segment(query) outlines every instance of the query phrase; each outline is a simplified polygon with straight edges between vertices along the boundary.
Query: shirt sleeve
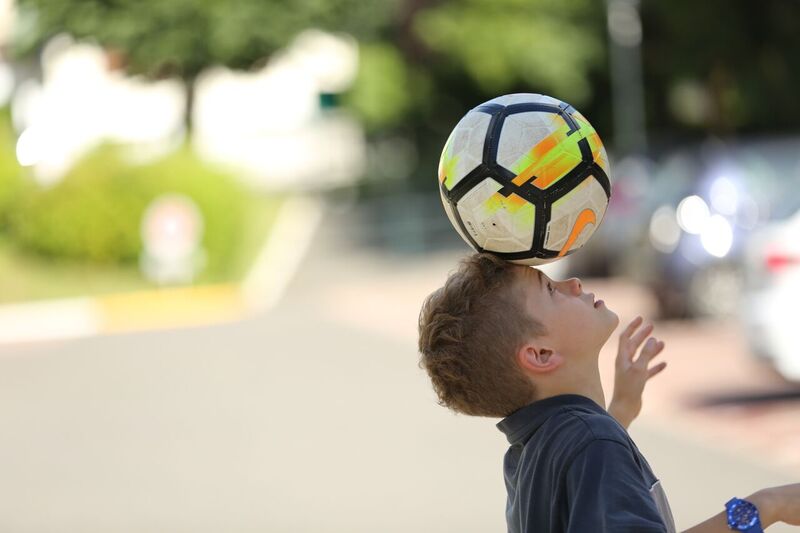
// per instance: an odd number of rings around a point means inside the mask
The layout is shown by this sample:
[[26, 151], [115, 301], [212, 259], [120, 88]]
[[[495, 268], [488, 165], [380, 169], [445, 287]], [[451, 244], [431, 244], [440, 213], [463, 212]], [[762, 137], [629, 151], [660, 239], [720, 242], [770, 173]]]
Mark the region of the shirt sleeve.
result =
[[569, 512], [567, 533], [580, 533], [590, 531], [598, 533], [667, 533], [666, 527], [631, 451], [624, 445], [616, 441], [599, 439], [591, 442], [574, 458], [567, 471], [566, 486]]

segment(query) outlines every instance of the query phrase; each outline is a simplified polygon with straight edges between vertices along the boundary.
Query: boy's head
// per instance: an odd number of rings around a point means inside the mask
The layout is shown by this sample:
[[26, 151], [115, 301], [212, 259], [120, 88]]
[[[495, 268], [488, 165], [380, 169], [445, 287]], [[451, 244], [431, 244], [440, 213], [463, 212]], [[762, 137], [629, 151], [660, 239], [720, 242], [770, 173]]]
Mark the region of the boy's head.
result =
[[596, 369], [599, 351], [618, 324], [618, 316], [601, 303], [595, 307], [593, 294], [584, 293], [578, 278], [555, 282], [537, 269], [508, 262], [486, 253], [469, 255], [448, 278], [444, 286], [425, 299], [419, 318], [419, 335], [420, 365], [428, 372], [440, 404], [460, 413], [479, 416], [502, 417], [550, 393], [568, 392], [590, 376], [592, 368]]

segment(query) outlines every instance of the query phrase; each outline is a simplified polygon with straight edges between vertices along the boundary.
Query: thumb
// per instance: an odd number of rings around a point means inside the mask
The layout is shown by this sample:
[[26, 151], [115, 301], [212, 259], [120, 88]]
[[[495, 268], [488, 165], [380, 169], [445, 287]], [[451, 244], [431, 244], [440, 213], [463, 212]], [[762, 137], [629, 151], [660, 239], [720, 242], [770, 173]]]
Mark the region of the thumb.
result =
[[662, 362], [648, 370], [648, 380], [662, 371], [666, 368], [667, 364], [666, 362]]

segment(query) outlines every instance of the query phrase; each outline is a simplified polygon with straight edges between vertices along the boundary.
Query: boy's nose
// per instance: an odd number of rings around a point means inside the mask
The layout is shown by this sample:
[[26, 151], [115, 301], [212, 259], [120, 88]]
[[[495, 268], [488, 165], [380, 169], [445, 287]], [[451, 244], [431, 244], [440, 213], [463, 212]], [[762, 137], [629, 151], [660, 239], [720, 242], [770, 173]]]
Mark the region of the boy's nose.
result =
[[575, 277], [568, 280], [571, 288], [576, 289], [580, 293], [582, 290], [582, 286], [580, 281], [579, 278]]

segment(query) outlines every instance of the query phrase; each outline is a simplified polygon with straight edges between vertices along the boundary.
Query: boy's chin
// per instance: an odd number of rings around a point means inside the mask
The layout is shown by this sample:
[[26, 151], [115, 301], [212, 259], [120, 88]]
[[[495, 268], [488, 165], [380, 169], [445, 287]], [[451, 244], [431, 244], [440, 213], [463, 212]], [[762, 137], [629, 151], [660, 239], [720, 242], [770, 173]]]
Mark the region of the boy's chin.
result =
[[608, 308], [608, 312], [611, 316], [611, 320], [612, 320], [614, 324], [613, 329], [617, 329], [616, 328], [619, 324], [620, 320], [618, 315], [613, 311], [609, 309]]
[[620, 320], [617, 314], [613, 311], [611, 309], [605, 308], [603, 313], [607, 316], [608, 324], [609, 324], [608, 329], [608, 338], [613, 333], [619, 324]]

